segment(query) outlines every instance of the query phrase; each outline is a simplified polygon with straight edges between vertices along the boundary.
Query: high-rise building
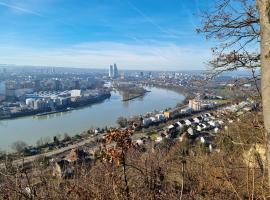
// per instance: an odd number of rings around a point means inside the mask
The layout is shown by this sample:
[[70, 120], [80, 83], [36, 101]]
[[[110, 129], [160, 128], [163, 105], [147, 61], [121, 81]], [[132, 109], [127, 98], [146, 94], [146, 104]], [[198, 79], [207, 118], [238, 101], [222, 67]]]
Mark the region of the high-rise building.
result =
[[114, 78], [117, 78], [118, 76], [118, 72], [117, 65], [115, 63], [113, 69], [114, 74]]
[[116, 64], [112, 65], [110, 65], [109, 72], [109, 77], [112, 78], [117, 78], [119, 76], [118, 69]]
[[109, 77], [113, 78], [114, 74], [113, 70], [114, 72], [113, 68], [113, 67], [114, 66], [110, 65], [109, 72]]
[[55, 74], [55, 68], [53, 66], [51, 69], [51, 74]]

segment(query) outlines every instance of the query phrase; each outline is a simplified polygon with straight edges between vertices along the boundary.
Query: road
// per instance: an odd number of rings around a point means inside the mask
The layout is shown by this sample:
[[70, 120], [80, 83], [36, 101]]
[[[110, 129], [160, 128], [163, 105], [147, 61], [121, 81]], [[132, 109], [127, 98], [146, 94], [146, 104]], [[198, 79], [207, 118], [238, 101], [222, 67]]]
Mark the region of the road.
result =
[[[49, 152], [36, 155], [23, 158], [22, 159], [14, 160], [13, 163], [14, 166], [19, 166], [23, 164], [28, 164], [35, 161], [37, 159], [41, 157], [50, 157], [48, 158], [54, 157], [58, 155], [62, 154], [75, 148], [84, 146], [89, 143], [93, 142], [97, 139], [102, 137], [102, 136], [106, 134], [101, 134], [95, 137], [84, 140], [75, 144], [70, 145], [66, 147], [60, 148], [62, 149], [57, 149]], [[6, 164], [2, 164], [4, 163], [0, 164], [0, 169], [6, 166], [5, 165]]]
[[[32, 162], [33, 162], [40, 157], [47, 157], [51, 158], [67, 152], [75, 148], [85, 146], [85, 145], [95, 141], [97, 139], [103, 138], [102, 137], [106, 134], [104, 133], [99, 135], [82, 141], [75, 144], [69, 145], [69, 146], [58, 149], [45, 153], [27, 157], [13, 161], [13, 165], [16, 166], [20, 166], [23, 164], [28, 164]], [[147, 130], [156, 129], [164, 127], [180, 120], [184, 120], [189, 118], [198, 116], [205, 113], [221, 108], [222, 107], [217, 107], [216, 109], [210, 110], [202, 111], [192, 115], [183, 117], [181, 118], [170, 120], [165, 123], [163, 123], [160, 125], [156, 127], [151, 126], [145, 130]], [[133, 140], [136, 140], [140, 138], [141, 137], [146, 136], [146, 133], [139, 132], [135, 132], [135, 133], [132, 137]], [[0, 169], [5, 167], [5, 164], [3, 163], [1, 164], [0, 165]]]

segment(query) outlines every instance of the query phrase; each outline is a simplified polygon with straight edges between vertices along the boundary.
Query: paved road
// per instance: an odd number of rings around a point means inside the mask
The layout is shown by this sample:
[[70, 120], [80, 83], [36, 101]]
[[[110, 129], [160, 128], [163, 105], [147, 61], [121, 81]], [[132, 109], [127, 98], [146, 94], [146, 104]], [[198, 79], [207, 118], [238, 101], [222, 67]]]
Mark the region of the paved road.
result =
[[[13, 165], [16, 166], [20, 166], [23, 164], [27, 165], [28, 164], [33, 162], [39, 158], [42, 157], [46, 157], [51, 158], [67, 152], [75, 148], [81, 147], [94, 141], [97, 139], [102, 138], [105, 134], [106, 133], [102, 134], [101, 134], [95, 137], [84, 140], [75, 144], [69, 145], [69, 146], [58, 149], [45, 153], [32, 156], [29, 156], [21, 159], [15, 160], [13, 161]], [[136, 140], [145, 135], [146, 134], [140, 133], [142, 134], [137, 134], [132, 136], [132, 140]], [[0, 169], [5, 167], [5, 164], [1, 163], [3, 164], [0, 164]], [[95, 147], [94, 145], [93, 148]]]
[[[62, 149], [58, 149], [45, 153], [36, 155], [27, 157], [13, 161], [13, 165], [18, 166], [22, 165], [24, 162], [24, 164], [28, 164], [34, 161], [40, 157], [48, 157], [50, 158], [64, 153], [78, 147], [81, 147], [96, 140], [96, 139], [100, 138], [105, 134], [101, 134], [95, 137], [84, 140], [75, 144], [70, 145], [66, 147], [60, 148]], [[0, 164], [0, 168], [2, 168], [5, 166], [2, 162], [2, 164]]]

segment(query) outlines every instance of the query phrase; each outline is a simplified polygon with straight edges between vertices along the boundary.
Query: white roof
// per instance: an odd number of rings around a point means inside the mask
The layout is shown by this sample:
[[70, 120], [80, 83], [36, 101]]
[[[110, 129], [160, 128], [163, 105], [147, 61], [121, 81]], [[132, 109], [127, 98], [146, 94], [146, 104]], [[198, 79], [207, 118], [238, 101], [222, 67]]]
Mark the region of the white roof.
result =
[[169, 128], [167, 129], [170, 129], [175, 128], [173, 127], [175, 126], [171, 125], [167, 127]]

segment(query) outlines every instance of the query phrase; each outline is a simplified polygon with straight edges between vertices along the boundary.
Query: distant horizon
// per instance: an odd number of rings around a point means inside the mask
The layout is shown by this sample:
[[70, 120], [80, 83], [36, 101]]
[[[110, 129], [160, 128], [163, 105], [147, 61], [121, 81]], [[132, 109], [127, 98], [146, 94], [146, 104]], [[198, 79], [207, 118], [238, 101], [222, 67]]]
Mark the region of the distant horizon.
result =
[[[69, 67], [49, 66], [39, 66], [21, 65], [12, 65], [11, 67], [15, 68], [19, 68], [38, 69], [49, 69], [53, 68], [60, 69], [77, 70], [88, 71], [86, 70], [93, 71], [101, 71], [108, 72], [109, 68], [110, 65], [107, 66], [107, 68], [93, 68], [95, 67], [82, 68], [78, 66], [79, 67]], [[191, 69], [171, 70], [158, 70], [138, 69], [124, 69], [116, 63], [120, 72], [133, 72], [131, 71], [138, 72], [163, 72], [167, 73], [174, 72], [178, 73], [185, 72], [191, 72], [195, 73], [202, 72], [206, 72], [209, 70], [207, 69]], [[219, 75], [220, 76], [245, 76], [250, 75], [251, 72], [247, 69], [239, 69], [232, 72], [224, 72]], [[11, 66], [8, 64], [0, 64], [0, 69], [2, 69], [8, 66]]]
[[[90, 67], [70, 66], [71, 67], [63, 66], [52, 66], [34, 65], [28, 65], [10, 64], [0, 64], [0, 69], [11, 67], [14, 68], [19, 68], [38, 69], [49, 69], [53, 68], [60, 69], [66, 69], [77, 70], [75, 69], [82, 70], [109, 70], [110, 64], [108, 64], [108, 66], [97, 68], [99, 67]], [[149, 70], [144, 68], [146, 67], [142, 67], [145, 69], [135, 68], [123, 68], [115, 62], [111, 64], [117, 64], [118, 70], [121, 71], [143, 71], [164, 72], [168, 72], [187, 71], [207, 71], [207, 69], [192, 69], [168, 70]]]

